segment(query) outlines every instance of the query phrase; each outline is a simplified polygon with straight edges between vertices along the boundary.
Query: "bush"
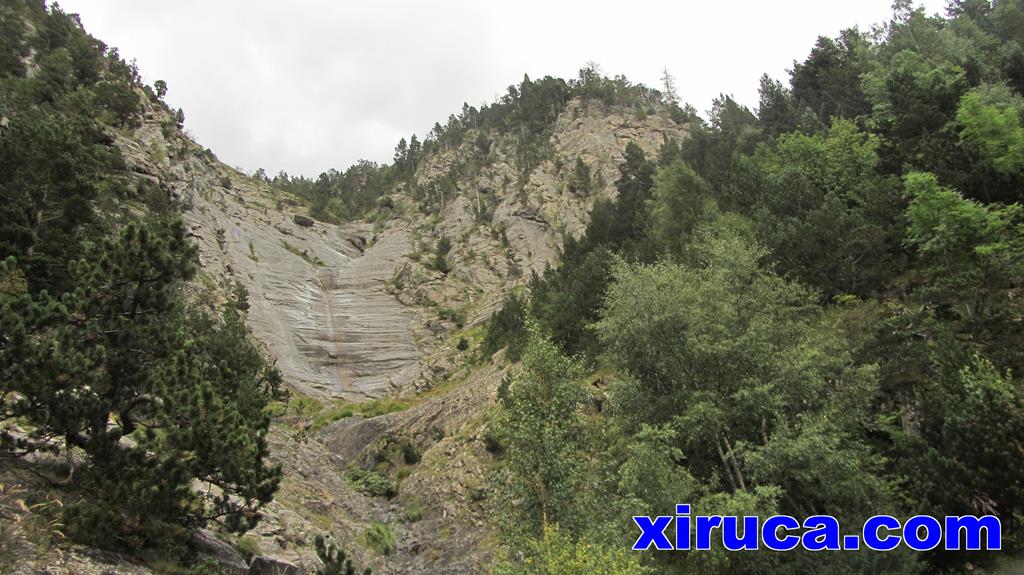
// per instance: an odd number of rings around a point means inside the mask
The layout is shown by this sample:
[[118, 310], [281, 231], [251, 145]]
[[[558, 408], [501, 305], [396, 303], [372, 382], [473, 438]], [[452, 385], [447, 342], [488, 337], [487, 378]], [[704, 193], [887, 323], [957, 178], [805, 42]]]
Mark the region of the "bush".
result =
[[[353, 566], [352, 561], [345, 550], [334, 544], [334, 542], [322, 535], [317, 535], [314, 540], [316, 553], [324, 566], [317, 571], [317, 575], [354, 575], [357, 569]], [[368, 566], [363, 572], [363, 575], [371, 575], [372, 571]]]
[[421, 520], [424, 514], [423, 504], [417, 499], [410, 499], [405, 506], [405, 517], [407, 521], [412, 523]]
[[379, 522], [374, 522], [371, 526], [365, 533], [365, 539], [368, 546], [375, 550], [378, 554], [387, 556], [392, 554], [395, 550], [395, 541], [393, 532], [387, 525]]
[[388, 478], [374, 471], [360, 468], [356, 468], [348, 471], [347, 478], [350, 484], [358, 491], [363, 494], [375, 497], [384, 497], [391, 498], [398, 494], [398, 488], [396, 483]]
[[451, 268], [447, 256], [451, 249], [452, 245], [450, 240], [445, 235], [439, 239], [436, 248], [435, 258], [433, 263], [434, 269], [444, 274], [450, 273]]
[[483, 355], [490, 356], [507, 346], [509, 360], [516, 361], [521, 356], [525, 343], [525, 322], [527, 315], [527, 300], [513, 292], [507, 296], [501, 309], [492, 315], [487, 327], [482, 349]]
[[439, 318], [443, 320], [452, 321], [459, 328], [463, 327], [465, 322], [466, 317], [465, 312], [446, 307], [440, 310], [439, 314]]
[[422, 458], [419, 448], [411, 443], [405, 443], [402, 449], [403, 459], [407, 465], [414, 465], [420, 462]]
[[503, 451], [503, 447], [498, 432], [489, 428], [484, 432], [483, 440], [486, 451], [495, 455], [500, 455]]
[[250, 536], [246, 536], [239, 538], [236, 542], [236, 547], [241, 554], [248, 560], [262, 553], [258, 540]]

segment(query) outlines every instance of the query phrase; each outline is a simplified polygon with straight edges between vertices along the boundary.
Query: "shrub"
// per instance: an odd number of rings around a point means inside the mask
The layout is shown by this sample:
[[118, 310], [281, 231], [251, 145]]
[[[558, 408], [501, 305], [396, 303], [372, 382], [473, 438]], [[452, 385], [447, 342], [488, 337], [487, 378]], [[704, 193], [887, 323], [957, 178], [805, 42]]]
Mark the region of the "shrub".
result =
[[[317, 575], [354, 575], [356, 570], [346, 551], [336, 545], [330, 540], [322, 535], [317, 535], [314, 540], [316, 553], [324, 566], [317, 571]], [[368, 567], [363, 571], [363, 575], [371, 575], [372, 570]]]
[[395, 550], [395, 541], [393, 532], [387, 525], [379, 522], [374, 522], [371, 526], [365, 533], [365, 537], [366, 543], [380, 555], [391, 555]]
[[447, 256], [451, 249], [452, 245], [450, 239], [446, 236], [442, 236], [437, 243], [434, 262], [434, 269], [445, 274], [449, 273], [451, 269]]
[[422, 519], [424, 512], [422, 504], [419, 500], [414, 498], [408, 501], [405, 506], [405, 517], [408, 522], [416, 522]]
[[248, 560], [262, 553], [259, 543], [254, 537], [249, 536], [245, 536], [239, 538], [236, 542], [236, 547], [241, 554]]
[[354, 468], [348, 472], [347, 477], [350, 484], [358, 491], [366, 495], [377, 497], [381, 496], [389, 498], [394, 497], [398, 491], [397, 484], [388, 478], [374, 471], [360, 468]]
[[402, 449], [403, 459], [407, 465], [414, 465], [420, 462], [422, 458], [419, 448], [411, 443], [405, 443]]
[[451, 321], [456, 324], [456, 326], [460, 328], [464, 326], [466, 317], [465, 312], [446, 307], [440, 310], [439, 314], [439, 318], [443, 320]]

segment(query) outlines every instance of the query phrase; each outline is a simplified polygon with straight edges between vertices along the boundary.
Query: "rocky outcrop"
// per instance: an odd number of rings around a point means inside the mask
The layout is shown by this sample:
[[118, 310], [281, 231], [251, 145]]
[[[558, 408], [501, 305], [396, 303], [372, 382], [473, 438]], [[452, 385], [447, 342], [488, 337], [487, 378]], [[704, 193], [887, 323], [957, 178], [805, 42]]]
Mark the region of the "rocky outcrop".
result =
[[403, 393], [419, 374], [419, 357], [405, 308], [384, 290], [409, 247], [409, 234], [400, 228], [389, 230], [366, 248], [370, 227], [364, 223], [339, 226], [320, 223], [309, 225], [284, 211], [270, 192], [242, 178], [230, 179], [231, 189], [224, 187], [225, 182], [208, 177], [184, 186], [183, 195], [191, 208], [185, 215], [198, 244], [204, 272], [213, 282], [238, 281], [249, 292], [249, 324], [256, 338], [265, 345], [290, 387], [309, 395], [357, 400]]
[[[141, 128], [117, 140], [131, 169], [139, 178], [160, 185], [187, 207], [185, 215], [200, 248], [203, 282], [225, 294], [227, 282], [237, 282], [249, 291], [249, 323], [255, 337], [264, 345], [291, 388], [308, 395], [356, 400], [410, 394], [432, 387], [452, 371], [446, 339], [462, 327], [481, 324], [497, 308], [508, 291], [557, 262], [564, 238], [582, 234], [594, 201], [615, 196], [614, 182], [626, 143], [636, 141], [652, 158], [665, 140], [685, 138], [686, 127], [675, 123], [664, 108], [646, 114], [573, 100], [556, 120], [549, 144], [551, 157], [523, 175], [516, 165], [515, 139], [495, 131], [485, 136], [494, 143], [482, 153], [471, 130], [462, 146], [429, 155], [420, 162], [415, 177], [420, 186], [428, 186], [456, 166], [473, 165], [444, 199], [439, 212], [424, 214], [410, 192], [401, 186], [382, 203], [374, 223], [352, 223], [339, 226], [310, 219], [299, 202], [219, 163], [214, 155], [176, 132], [167, 132], [167, 114], [150, 105]], [[583, 192], [569, 190], [568, 182], [578, 157], [591, 169], [592, 185]], [[432, 251], [441, 236], [451, 239], [450, 272], [434, 271]]]
[[[485, 449], [486, 416], [505, 371], [501, 359], [472, 362], [480, 326], [500, 304], [507, 293], [557, 261], [564, 238], [582, 234], [595, 200], [615, 197], [614, 183], [627, 141], [635, 141], [652, 157], [666, 140], [684, 138], [687, 131], [660, 108], [647, 115], [572, 101], [557, 120], [549, 144], [550, 157], [525, 175], [515, 165], [514, 139], [495, 132], [486, 136], [494, 143], [485, 153], [472, 143], [423, 158], [414, 177], [424, 187], [456, 165], [470, 165], [440, 205], [426, 214], [413, 193], [400, 185], [381, 204], [372, 221], [335, 225], [310, 219], [301, 203], [219, 163], [213, 155], [180, 135], [169, 137], [159, 126], [167, 120], [152, 110], [134, 135], [117, 141], [138, 179], [159, 185], [186, 207], [185, 217], [200, 251], [202, 292], [227, 301], [236, 282], [248, 291], [248, 324], [291, 388], [302, 395], [358, 401], [389, 396], [409, 396], [443, 386], [419, 397], [410, 409], [370, 419], [349, 417], [310, 434], [307, 419], [277, 420], [268, 437], [272, 459], [286, 470], [282, 488], [252, 536], [262, 554], [308, 573], [319, 563], [312, 550], [315, 535], [330, 533], [348, 549], [357, 565], [373, 567], [375, 573], [484, 573], [494, 553], [489, 453]], [[377, 469], [399, 484], [399, 495], [391, 500], [361, 494], [345, 475], [353, 468]], [[392, 556], [382, 557], [364, 544], [366, 532], [376, 523], [386, 524], [398, 542]], [[578, 157], [589, 167], [593, 179], [585, 191], [570, 189], [569, 182]], [[435, 248], [443, 236], [452, 242], [445, 269], [435, 269]], [[393, 461], [400, 446], [412, 446], [422, 458], [414, 464]]]

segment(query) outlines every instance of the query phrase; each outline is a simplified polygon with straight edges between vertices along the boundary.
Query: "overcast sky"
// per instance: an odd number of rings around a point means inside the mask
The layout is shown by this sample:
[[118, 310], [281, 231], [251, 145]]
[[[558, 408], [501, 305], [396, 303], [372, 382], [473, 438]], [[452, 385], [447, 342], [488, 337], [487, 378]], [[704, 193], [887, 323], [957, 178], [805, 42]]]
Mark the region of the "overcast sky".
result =
[[[607, 75], [621, 74], [657, 88], [663, 66], [675, 76], [681, 97], [704, 112], [719, 93], [733, 94], [741, 103], [756, 107], [758, 78], [764, 72], [783, 80], [794, 59], [804, 59], [819, 34], [832, 36], [854, 24], [865, 30], [890, 18], [892, 0], [758, 0], [703, 2], [634, 0], [574, 2], [550, 0], [523, 0], [499, 3], [479, 0], [413, 1], [373, 0], [351, 1], [175, 0], [62, 0], [63, 10], [80, 14], [86, 29], [129, 59], [136, 59], [147, 84], [162, 78], [170, 86], [166, 101], [185, 110], [187, 130], [225, 162], [250, 172], [258, 168], [313, 176], [331, 167], [342, 169], [361, 158], [389, 162], [399, 137], [427, 133], [433, 124], [460, 110], [464, 101], [474, 105], [492, 101], [526, 73], [532, 78], [550, 75], [571, 78], [589, 60], [597, 61]], [[924, 0], [928, 13], [942, 12], [945, 0]]]

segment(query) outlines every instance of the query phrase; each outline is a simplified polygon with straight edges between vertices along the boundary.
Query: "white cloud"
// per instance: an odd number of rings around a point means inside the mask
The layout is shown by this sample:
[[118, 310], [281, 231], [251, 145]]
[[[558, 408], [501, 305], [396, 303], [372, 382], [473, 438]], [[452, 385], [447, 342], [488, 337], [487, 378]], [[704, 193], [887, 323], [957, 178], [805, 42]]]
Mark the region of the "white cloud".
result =
[[[676, 76], [681, 97], [704, 111], [719, 93], [733, 94], [744, 104], [756, 106], [758, 76], [765, 72], [783, 80], [794, 59], [803, 60], [819, 34], [832, 36], [854, 24], [864, 29], [889, 18], [891, 0], [814, 0], [706, 2], [656, 2], [652, 0], [569, 2], [533, 0], [505, 3], [464, 0], [445, 1], [295, 2], [181, 0], [171, 3], [154, 0], [62, 0], [63, 10], [79, 13], [88, 31], [136, 61], [148, 83], [162, 78], [169, 84], [168, 102], [185, 110], [187, 129], [228, 164], [312, 176], [331, 167], [344, 168], [360, 158], [387, 162], [399, 136], [425, 132], [468, 103], [491, 101], [524, 75], [573, 77], [586, 60], [599, 61], [607, 74], [623, 74], [632, 80], [657, 86], [664, 65]], [[941, 11], [944, 0], [926, 0], [928, 12]]]

